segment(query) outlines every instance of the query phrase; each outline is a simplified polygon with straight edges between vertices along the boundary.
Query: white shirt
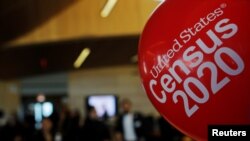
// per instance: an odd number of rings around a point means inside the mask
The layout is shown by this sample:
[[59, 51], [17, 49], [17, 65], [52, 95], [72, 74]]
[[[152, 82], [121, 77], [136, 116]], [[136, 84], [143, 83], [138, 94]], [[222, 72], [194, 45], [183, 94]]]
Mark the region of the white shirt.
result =
[[137, 139], [136, 133], [134, 128], [133, 115], [134, 114], [126, 114], [123, 119], [123, 124], [124, 136], [125, 140], [132, 141], [136, 141]]

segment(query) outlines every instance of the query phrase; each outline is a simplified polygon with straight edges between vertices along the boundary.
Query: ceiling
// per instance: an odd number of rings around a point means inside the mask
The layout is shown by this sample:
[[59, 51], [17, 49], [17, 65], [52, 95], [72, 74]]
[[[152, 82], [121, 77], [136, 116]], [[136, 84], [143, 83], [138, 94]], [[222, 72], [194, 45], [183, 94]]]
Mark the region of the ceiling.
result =
[[7, 42], [23, 34], [28, 32], [34, 28], [50, 18], [52, 16], [64, 9], [71, 4], [77, 0], [1, 0], [0, 3], [0, 46], [6, 42]]
[[[139, 32], [147, 17], [154, 6], [152, 1], [148, 2], [141, 0], [136, 1], [137, 6], [134, 6], [135, 0], [125, 1], [120, 1], [120, 3], [117, 7], [123, 8], [123, 4], [127, 6], [126, 8], [133, 8], [138, 10], [136, 16], [133, 10], [129, 10], [126, 14], [121, 8], [120, 12], [124, 14], [131, 15], [124, 19], [126, 26], [120, 26], [119, 19], [121, 16], [113, 14], [110, 18], [102, 19], [96, 18], [98, 22], [102, 22], [95, 25], [109, 25], [108, 30], [121, 30], [121, 33], [126, 33], [123, 31], [128, 31], [132, 33], [104, 36], [100, 37], [98, 36], [80, 37], [67, 39], [48, 41], [10, 46], [6, 47], [4, 44], [33, 31], [50, 19], [50, 18], [64, 10], [72, 5], [76, 2], [82, 2], [83, 0], [33, 0], [1, 0], [0, 3], [0, 80], [18, 79], [45, 74], [73, 71], [78, 70], [73, 67], [73, 64], [83, 48], [88, 47], [91, 49], [91, 53], [80, 69], [94, 68], [119, 65], [136, 65], [136, 63], [131, 61], [131, 58], [137, 54], [137, 50], [139, 38]], [[59, 16], [58, 25], [64, 17], [70, 18], [73, 16], [66, 16], [67, 12]], [[76, 4], [73, 13], [79, 10]], [[151, 8], [143, 9], [139, 6], [146, 6]], [[117, 26], [116, 29], [112, 29], [113, 24]], [[105, 26], [103, 26], [103, 32], [106, 32]], [[113, 23], [109, 24], [108, 20], [112, 21]], [[83, 5], [86, 3], [79, 3], [79, 5]], [[79, 23], [83, 24], [86, 22], [82, 21]], [[133, 24], [130, 21], [138, 22]], [[119, 15], [119, 10], [115, 12]], [[74, 25], [74, 21], [69, 25]], [[90, 18], [87, 15], [85, 19]], [[145, 13], [141, 12], [143, 11], [148, 11]], [[52, 31], [50, 35], [54, 35]], [[47, 27], [45, 23], [45, 30]], [[104, 4], [100, 3], [99, 6]], [[74, 20], [77, 21], [78, 17]], [[96, 3], [92, 3], [93, 6]], [[131, 20], [131, 18], [136, 20]]]
[[81, 39], [65, 41], [37, 44], [30, 45], [19, 47], [8, 48], [4, 48], [0, 49], [0, 80], [14, 79], [37, 75], [59, 72], [72, 71], [76, 70], [73, 66], [74, 62], [79, 55], [82, 50], [86, 47], [90, 48], [91, 53], [83, 64], [80, 69], [94, 68], [118, 65], [123, 65], [134, 64], [130, 59], [137, 54], [137, 48], [138, 44], [139, 36], [135, 35], [136, 36], [127, 36], [113, 37], [97, 38]]

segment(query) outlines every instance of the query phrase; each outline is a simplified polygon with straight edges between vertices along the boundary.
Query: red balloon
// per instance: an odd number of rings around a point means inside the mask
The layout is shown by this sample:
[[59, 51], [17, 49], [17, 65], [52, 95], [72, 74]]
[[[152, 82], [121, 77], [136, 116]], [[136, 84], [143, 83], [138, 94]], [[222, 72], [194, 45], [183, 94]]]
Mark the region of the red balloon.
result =
[[150, 100], [163, 117], [181, 131], [187, 135], [197, 140], [202, 141], [207, 140], [208, 136], [208, 125], [235, 125], [250, 124], [250, 91], [249, 87], [250, 69], [250, 43], [249, 39], [250, 31], [249, 21], [250, 17], [250, 0], [190, 0], [186, 1], [180, 0], [168, 0], [160, 5], [152, 15], [147, 23], [141, 36], [139, 47], [139, 69], [143, 85]]

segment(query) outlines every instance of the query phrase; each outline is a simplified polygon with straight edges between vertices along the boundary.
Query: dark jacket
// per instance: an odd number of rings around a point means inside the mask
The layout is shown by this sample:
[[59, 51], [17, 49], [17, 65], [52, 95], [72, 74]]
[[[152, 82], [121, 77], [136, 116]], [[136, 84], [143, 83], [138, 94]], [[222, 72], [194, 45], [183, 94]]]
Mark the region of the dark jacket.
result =
[[110, 134], [108, 126], [104, 123], [102, 121], [90, 119], [88, 117], [85, 121], [85, 123], [81, 130], [80, 137], [81, 140], [84, 141], [99, 141], [110, 140]]
[[[137, 138], [139, 139], [143, 137], [143, 118], [141, 114], [136, 112], [134, 113], [133, 114], [133, 119], [134, 127], [136, 134]], [[123, 120], [126, 114], [120, 114], [119, 116], [118, 114], [116, 125], [115, 131], [124, 134]]]

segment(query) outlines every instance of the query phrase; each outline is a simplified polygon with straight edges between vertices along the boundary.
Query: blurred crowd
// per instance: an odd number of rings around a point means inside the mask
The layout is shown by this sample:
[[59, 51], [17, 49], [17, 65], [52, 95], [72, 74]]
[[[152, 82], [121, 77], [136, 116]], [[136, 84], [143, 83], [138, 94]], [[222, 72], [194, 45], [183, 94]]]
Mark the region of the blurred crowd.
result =
[[6, 116], [5, 112], [0, 110], [0, 141], [193, 141], [192, 139], [184, 135], [170, 125], [165, 119], [160, 116], [150, 115], [143, 115], [142, 113], [138, 112], [132, 110], [132, 102], [128, 99], [123, 99], [120, 104], [122, 109], [118, 115], [111, 120], [108, 118], [101, 118], [97, 116], [96, 109], [93, 107], [88, 107], [87, 113], [83, 118], [78, 110], [70, 110], [67, 106], [63, 106], [60, 111], [56, 110], [51, 116], [43, 119], [40, 128], [36, 128], [34, 116], [30, 114], [25, 115], [24, 120], [19, 120], [15, 114]]

